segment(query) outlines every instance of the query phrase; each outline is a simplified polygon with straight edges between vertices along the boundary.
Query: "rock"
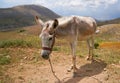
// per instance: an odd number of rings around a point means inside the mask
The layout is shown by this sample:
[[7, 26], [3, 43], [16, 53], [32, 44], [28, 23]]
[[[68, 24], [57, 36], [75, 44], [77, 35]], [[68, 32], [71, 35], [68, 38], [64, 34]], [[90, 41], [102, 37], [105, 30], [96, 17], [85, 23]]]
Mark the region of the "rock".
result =
[[107, 68], [104, 68], [104, 71], [107, 71]]
[[107, 75], [104, 79], [106, 82], [109, 78], [109, 75]]
[[28, 56], [24, 57], [24, 60], [28, 59], [27, 58], [27, 57]]
[[20, 63], [20, 66], [24, 65], [22, 64], [24, 63]]
[[23, 80], [25, 79], [21, 76], [19, 76], [18, 79]]

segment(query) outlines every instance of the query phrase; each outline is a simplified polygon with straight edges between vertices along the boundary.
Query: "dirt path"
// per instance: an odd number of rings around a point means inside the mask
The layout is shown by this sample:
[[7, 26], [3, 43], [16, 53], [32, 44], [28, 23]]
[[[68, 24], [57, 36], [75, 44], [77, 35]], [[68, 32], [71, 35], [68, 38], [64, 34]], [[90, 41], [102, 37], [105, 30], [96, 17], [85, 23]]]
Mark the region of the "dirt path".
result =
[[[109, 82], [109, 73], [105, 66], [107, 66], [103, 61], [97, 60], [95, 62], [85, 61], [84, 58], [81, 58], [77, 57], [77, 64], [78, 70], [76, 75], [77, 76], [73, 78], [73, 73], [71, 72], [67, 72], [67, 69], [70, 67], [71, 63], [71, 55], [66, 55], [59, 53], [53, 53], [51, 59], [52, 59], [52, 63], [54, 68], [54, 70], [56, 74], [61, 81], [61, 83], [111, 83], [113, 82]], [[49, 65], [48, 61], [46, 61], [42, 60], [35, 63], [28, 62], [24, 61], [15, 65], [15, 64], [10, 67], [7, 72], [8, 75], [13, 79], [14, 79], [14, 83], [58, 83], [57, 79], [54, 77], [50, 69], [50, 65]]]

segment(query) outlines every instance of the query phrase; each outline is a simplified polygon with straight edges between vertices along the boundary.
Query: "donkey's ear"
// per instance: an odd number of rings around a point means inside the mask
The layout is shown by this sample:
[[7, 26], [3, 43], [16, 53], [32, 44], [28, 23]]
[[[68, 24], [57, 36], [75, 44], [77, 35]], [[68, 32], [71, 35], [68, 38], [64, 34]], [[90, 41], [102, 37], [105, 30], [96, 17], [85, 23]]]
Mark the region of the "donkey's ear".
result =
[[57, 19], [54, 19], [53, 25], [53, 29], [55, 29], [58, 25], [59, 23]]
[[43, 29], [44, 22], [37, 16], [35, 16], [36, 23], [39, 24]]

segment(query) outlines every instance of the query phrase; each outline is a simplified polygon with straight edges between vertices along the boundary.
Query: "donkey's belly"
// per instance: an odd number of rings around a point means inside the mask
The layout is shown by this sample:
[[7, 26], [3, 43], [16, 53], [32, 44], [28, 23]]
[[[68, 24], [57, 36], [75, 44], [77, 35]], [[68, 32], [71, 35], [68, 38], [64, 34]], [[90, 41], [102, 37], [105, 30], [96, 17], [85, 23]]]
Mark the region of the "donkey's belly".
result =
[[79, 35], [78, 38], [79, 41], [83, 41], [88, 39], [92, 37], [94, 35], [92, 34], [93, 35], [89, 35], [83, 36]]
[[91, 27], [89, 27], [85, 29], [81, 29], [80, 27], [79, 31], [78, 35], [79, 33], [78, 37], [78, 40], [84, 40], [88, 39], [93, 36], [95, 32], [93, 28]]

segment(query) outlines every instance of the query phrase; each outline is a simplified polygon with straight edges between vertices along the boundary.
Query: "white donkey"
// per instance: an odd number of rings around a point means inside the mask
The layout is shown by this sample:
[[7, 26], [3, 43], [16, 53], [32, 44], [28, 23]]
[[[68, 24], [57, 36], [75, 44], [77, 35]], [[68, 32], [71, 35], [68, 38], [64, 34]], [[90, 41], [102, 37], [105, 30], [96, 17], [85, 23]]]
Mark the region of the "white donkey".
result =
[[76, 66], [76, 60], [75, 51], [76, 53], [77, 40], [86, 40], [88, 44], [89, 50], [89, 54], [87, 58], [87, 60], [92, 60], [93, 58], [93, 54], [94, 42], [93, 37], [96, 31], [96, 27], [97, 27], [96, 23], [94, 19], [90, 17], [74, 16], [67, 17], [63, 17], [53, 20], [49, 20], [51, 21], [44, 22], [41, 20], [36, 16], [36, 20], [39, 24], [41, 28], [42, 26], [42, 30], [40, 36], [40, 37], [42, 41], [42, 47], [41, 56], [45, 59], [49, 59], [49, 56], [52, 51], [53, 46], [55, 42], [55, 38], [56, 36], [59, 37], [63, 37], [68, 40], [68, 41], [70, 44], [72, 51], [72, 56], [73, 64], [72, 68], [75, 73], [77, 69]]

